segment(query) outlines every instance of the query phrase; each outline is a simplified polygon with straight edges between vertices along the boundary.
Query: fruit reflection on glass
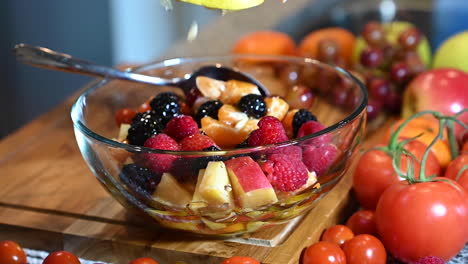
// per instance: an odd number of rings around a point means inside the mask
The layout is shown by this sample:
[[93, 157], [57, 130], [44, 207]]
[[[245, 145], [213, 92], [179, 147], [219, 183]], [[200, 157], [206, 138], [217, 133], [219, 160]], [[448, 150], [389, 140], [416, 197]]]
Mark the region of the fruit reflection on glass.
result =
[[[144, 212], [163, 226], [204, 234], [221, 235], [232, 235], [255, 231], [260, 228], [285, 222], [311, 209], [317, 200], [331, 190], [346, 170], [349, 157], [359, 141], [364, 125], [366, 99], [365, 88], [350, 75], [327, 65], [298, 58], [238, 55], [225, 57], [187, 60], [169, 67], [167, 63], [151, 64], [138, 69], [146, 73], [169, 77], [183, 76], [204, 64], [218, 63], [241, 70], [254, 76], [261, 75], [270, 84], [275, 83], [276, 87], [269, 96], [262, 96], [256, 85], [235, 80], [218, 80], [205, 76], [197, 77], [190, 95], [184, 96], [177, 90], [165, 86], [160, 93], [150, 86], [132, 87], [118, 81], [96, 84], [76, 102], [72, 110], [77, 140], [84, 157], [99, 179], [121, 203]], [[323, 85], [345, 88], [346, 92], [355, 94], [356, 103], [335, 104], [332, 96], [320, 90]], [[327, 72], [328, 82], [323, 81], [312, 85], [306, 74], [308, 68]], [[284, 79], [285, 71], [298, 77], [294, 82]], [[105, 125], [102, 119], [117, 121], [120, 127]], [[110, 102], [110, 107], [103, 112], [103, 100]], [[145, 111], [140, 111], [141, 105], [150, 105]], [[100, 121], [93, 113], [100, 112]], [[135, 115], [129, 123], [129, 114]]]

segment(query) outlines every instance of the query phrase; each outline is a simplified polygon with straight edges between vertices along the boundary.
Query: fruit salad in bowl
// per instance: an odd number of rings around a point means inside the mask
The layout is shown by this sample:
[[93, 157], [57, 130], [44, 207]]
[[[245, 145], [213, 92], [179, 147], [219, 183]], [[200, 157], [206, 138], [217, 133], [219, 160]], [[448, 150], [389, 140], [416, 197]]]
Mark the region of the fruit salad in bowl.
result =
[[[209, 76], [197, 76], [190, 93], [184, 94], [175, 87], [161, 87], [107, 79], [97, 80], [89, 85], [74, 103], [71, 113], [76, 138], [83, 156], [92, 171], [112, 196], [128, 208], [133, 208], [151, 217], [157, 223], [165, 227], [209, 235], [238, 235], [286, 222], [308, 211], [333, 188], [347, 170], [352, 154], [362, 137], [366, 121], [367, 92], [361, 82], [345, 70], [310, 59], [282, 56], [231, 55], [227, 56], [174, 59], [145, 65], [130, 70], [163, 78], [186, 77], [192, 72], [205, 65], [221, 65], [236, 69], [255, 78], [268, 89], [268, 95], [263, 95], [255, 84], [231, 79], [214, 79]], [[336, 103], [334, 89], [349, 92], [349, 100]]]

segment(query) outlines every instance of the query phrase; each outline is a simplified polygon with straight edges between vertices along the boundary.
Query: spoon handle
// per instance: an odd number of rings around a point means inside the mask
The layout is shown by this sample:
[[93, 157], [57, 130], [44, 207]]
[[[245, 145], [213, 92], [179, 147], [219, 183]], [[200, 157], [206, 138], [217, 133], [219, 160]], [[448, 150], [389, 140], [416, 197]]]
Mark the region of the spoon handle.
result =
[[25, 44], [19, 44], [14, 47], [14, 52], [18, 61], [38, 67], [64, 71], [102, 77], [107, 77], [125, 80], [137, 81], [139, 82], [156, 85], [174, 85], [174, 80], [169, 80], [157, 77], [122, 71], [109, 67], [99, 65], [83, 60], [75, 58], [70, 55], [58, 52], [42, 47]]

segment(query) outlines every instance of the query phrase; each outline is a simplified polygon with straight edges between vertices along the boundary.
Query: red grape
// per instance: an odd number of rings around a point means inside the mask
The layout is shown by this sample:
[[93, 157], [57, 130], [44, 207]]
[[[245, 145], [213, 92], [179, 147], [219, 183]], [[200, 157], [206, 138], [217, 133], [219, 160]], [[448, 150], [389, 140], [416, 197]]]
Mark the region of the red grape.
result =
[[330, 63], [334, 63], [338, 55], [339, 50], [339, 46], [338, 45], [335, 41], [328, 39], [322, 39], [318, 44], [318, 59], [324, 62]]
[[382, 101], [386, 100], [385, 99], [388, 95], [390, 91], [390, 85], [389, 81], [382, 77], [374, 77], [369, 83], [368, 87], [370, 96]]
[[386, 39], [385, 38], [385, 32], [381, 24], [377, 22], [373, 21], [371, 21], [365, 25], [363, 31], [362, 30], [362, 35], [364, 39], [370, 46], [374, 46], [378, 47], [385, 43]]
[[408, 81], [409, 77], [410, 77], [410, 73], [409, 69], [405, 63], [401, 62], [396, 62], [398, 63], [393, 63], [390, 68], [390, 76], [391, 80], [395, 82], [400, 84], [405, 82]]
[[371, 68], [375, 68], [381, 65], [384, 59], [384, 55], [382, 51], [382, 50], [374, 48], [369, 47], [365, 49], [364, 49], [362, 53], [361, 54], [360, 61], [363, 66]]
[[367, 117], [369, 121], [374, 120], [380, 113], [382, 109], [382, 104], [380, 101], [373, 98], [369, 98], [368, 102], [367, 111]]
[[410, 27], [404, 31], [399, 35], [398, 41], [401, 46], [405, 49], [410, 50], [415, 50], [421, 40], [421, 33], [415, 28], [414, 27]]
[[401, 109], [402, 103], [402, 97], [400, 93], [396, 91], [392, 90], [391, 90], [384, 102], [384, 106], [389, 112], [394, 113], [399, 113]]

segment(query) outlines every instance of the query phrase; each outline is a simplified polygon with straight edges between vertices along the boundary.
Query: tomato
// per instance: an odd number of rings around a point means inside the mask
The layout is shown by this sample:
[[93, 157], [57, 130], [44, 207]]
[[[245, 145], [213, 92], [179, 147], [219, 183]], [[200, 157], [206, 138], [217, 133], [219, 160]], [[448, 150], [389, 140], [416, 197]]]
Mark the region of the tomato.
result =
[[260, 262], [252, 258], [248, 257], [237, 256], [233, 256], [223, 261], [222, 264], [260, 264]]
[[67, 251], [57, 251], [49, 254], [44, 260], [42, 264], [81, 264], [81, 263], [77, 257], [73, 254]]
[[129, 263], [130, 264], [160, 264], [154, 260], [150, 258], [144, 257], [140, 258], [134, 260]]
[[346, 224], [353, 232], [356, 235], [364, 234], [377, 235], [377, 230], [375, 220], [375, 212], [370, 210], [360, 210], [356, 212], [347, 220]]
[[[385, 189], [392, 184], [402, 180], [396, 173], [392, 165], [392, 158], [384, 151], [376, 149], [371, 149], [362, 155], [358, 162], [353, 175], [353, 188], [360, 203], [364, 208], [372, 210], [376, 208], [377, 203], [380, 196]], [[426, 145], [418, 141], [413, 140], [406, 144], [404, 148], [415, 156], [420, 161], [427, 147]], [[440, 165], [434, 154], [430, 152], [427, 159], [425, 171], [426, 175], [439, 175], [441, 170]], [[407, 162], [406, 157], [402, 154], [400, 169], [405, 172]], [[419, 163], [415, 162], [414, 164], [416, 175], [419, 175]]]
[[[447, 168], [445, 173], [445, 177], [455, 180], [468, 192], [468, 153], [463, 153], [451, 162]], [[463, 168], [463, 173], [462, 171], [460, 175], [459, 173]]]
[[142, 103], [138, 108], [138, 112], [140, 113], [145, 112], [151, 110], [150, 101], [149, 101]]
[[120, 109], [116, 114], [116, 121], [117, 125], [125, 124], [129, 124], [131, 123], [133, 118], [136, 114], [136, 111], [132, 109], [126, 108], [122, 108], [124, 109]]
[[302, 264], [313, 264], [317, 263], [324, 264], [346, 264], [346, 258], [345, 254], [341, 248], [337, 244], [329, 242], [324, 241], [320, 241], [306, 248], [302, 260]]
[[464, 246], [468, 238], [468, 194], [455, 181], [445, 178], [435, 178], [436, 181], [408, 184], [407, 180], [391, 185], [382, 195], [376, 208], [376, 221], [378, 233], [387, 250], [398, 259], [405, 262], [412, 262], [426, 256], [435, 256], [440, 257], [447, 261], [456, 255]]
[[[416, 140], [421, 142], [428, 146], [434, 139], [437, 135], [439, 131], [439, 121], [431, 117], [421, 116], [411, 120], [399, 133], [399, 139], [405, 139], [414, 137], [419, 136]], [[448, 140], [440, 139], [436, 141], [431, 150], [436, 156], [440, 163], [441, 167], [445, 168], [451, 160], [451, 155]], [[392, 134], [404, 120], [400, 120], [393, 124], [390, 128], [384, 137], [384, 143], [388, 142]], [[444, 130], [444, 138], [447, 138], [447, 134]]]
[[346, 256], [347, 264], [386, 264], [387, 259], [387, 255], [384, 246], [380, 240], [375, 237], [371, 235], [366, 234], [362, 234], [356, 236], [352, 239], [346, 242], [343, 247], [343, 250]]
[[463, 153], [468, 153], [468, 141], [466, 141], [463, 145], [461, 151]]
[[354, 237], [354, 233], [353, 232], [349, 227], [342, 225], [337, 225], [330, 227], [325, 230], [325, 231], [322, 235], [321, 241], [325, 241], [329, 242], [334, 243], [340, 246], [346, 242]]
[[0, 263], [3, 264], [26, 264], [27, 260], [26, 255], [22, 247], [15, 242], [14, 241], [10, 241], [6, 240], [8, 241], [1, 241], [0, 244]]

